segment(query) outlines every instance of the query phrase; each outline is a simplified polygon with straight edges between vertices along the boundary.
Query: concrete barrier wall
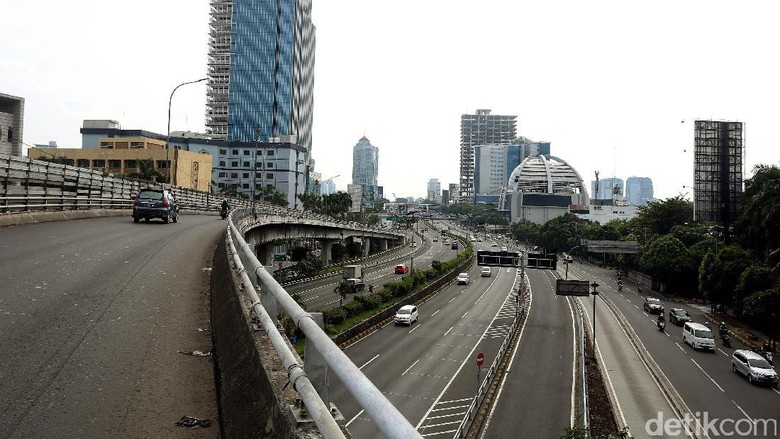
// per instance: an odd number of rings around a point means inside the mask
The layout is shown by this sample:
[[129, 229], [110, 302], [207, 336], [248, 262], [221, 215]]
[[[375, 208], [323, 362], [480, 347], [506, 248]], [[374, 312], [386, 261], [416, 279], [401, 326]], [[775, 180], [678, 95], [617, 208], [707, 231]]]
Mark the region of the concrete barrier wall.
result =
[[[226, 439], [235, 438], [270, 437], [284, 439], [296, 438], [294, 422], [286, 410], [287, 404], [282, 399], [283, 391], [281, 387], [287, 380], [286, 372], [276, 358], [272, 347], [264, 346], [260, 336], [261, 332], [255, 332], [251, 324], [250, 305], [236, 289], [228, 259], [224, 239], [218, 247], [213, 261], [211, 290], [212, 326], [212, 338], [220, 413], [220, 424], [223, 430], [222, 437]], [[277, 371], [277, 376], [269, 375], [269, 370]]]

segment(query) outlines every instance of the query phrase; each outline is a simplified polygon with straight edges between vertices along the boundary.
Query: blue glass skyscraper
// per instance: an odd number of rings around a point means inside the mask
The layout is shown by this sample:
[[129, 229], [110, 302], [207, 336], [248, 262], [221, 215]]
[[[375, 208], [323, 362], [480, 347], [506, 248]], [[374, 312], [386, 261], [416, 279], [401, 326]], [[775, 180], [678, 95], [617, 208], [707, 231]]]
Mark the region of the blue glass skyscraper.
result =
[[313, 75], [315, 40], [315, 29], [311, 20], [311, 0], [212, 0], [209, 41], [207, 110], [206, 119], [207, 131], [215, 137], [232, 142], [278, 142], [282, 138], [305, 148], [306, 164], [310, 162], [312, 141]]

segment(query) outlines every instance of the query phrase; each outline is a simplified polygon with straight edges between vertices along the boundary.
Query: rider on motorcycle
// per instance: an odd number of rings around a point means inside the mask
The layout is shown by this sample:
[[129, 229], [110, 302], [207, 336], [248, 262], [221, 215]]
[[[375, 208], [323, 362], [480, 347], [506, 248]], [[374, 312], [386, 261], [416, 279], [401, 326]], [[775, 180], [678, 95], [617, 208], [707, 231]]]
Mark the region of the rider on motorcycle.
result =
[[666, 324], [666, 320], [663, 314], [664, 313], [660, 313], [657, 319], [657, 325], [659, 329], [663, 329], [664, 328]]
[[622, 281], [623, 280], [618, 280], [618, 291], [622, 291], [623, 286]]

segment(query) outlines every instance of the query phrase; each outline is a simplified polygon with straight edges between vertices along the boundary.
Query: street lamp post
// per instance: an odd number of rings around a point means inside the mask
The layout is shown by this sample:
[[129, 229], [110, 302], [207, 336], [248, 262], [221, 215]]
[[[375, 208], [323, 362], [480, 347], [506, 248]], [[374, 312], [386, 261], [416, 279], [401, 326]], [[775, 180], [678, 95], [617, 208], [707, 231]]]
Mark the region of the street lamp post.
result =
[[185, 85], [202, 82], [208, 79], [207, 77], [196, 80], [182, 83], [175, 87], [171, 93], [169, 98], [168, 113], [167, 129], [166, 146], [166, 153], [165, 157], [166, 161], [167, 177], [167, 183], [171, 186], [171, 178], [169, 157], [170, 141], [170, 136], [171, 106], [173, 96], [177, 89]]

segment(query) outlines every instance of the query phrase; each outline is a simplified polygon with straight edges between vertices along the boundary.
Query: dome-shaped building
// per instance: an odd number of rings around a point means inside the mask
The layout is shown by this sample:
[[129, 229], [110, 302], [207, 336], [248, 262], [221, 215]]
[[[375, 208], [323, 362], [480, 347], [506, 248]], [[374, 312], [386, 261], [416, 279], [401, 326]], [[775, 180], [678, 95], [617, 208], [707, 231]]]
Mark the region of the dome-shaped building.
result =
[[570, 211], [570, 206], [584, 206], [588, 204], [588, 193], [581, 177], [578, 172], [562, 159], [552, 156], [538, 155], [526, 158], [521, 164], [514, 169], [510, 176], [508, 184], [511, 190], [511, 219], [513, 223], [524, 220], [542, 224], [556, 217], [561, 216]]

